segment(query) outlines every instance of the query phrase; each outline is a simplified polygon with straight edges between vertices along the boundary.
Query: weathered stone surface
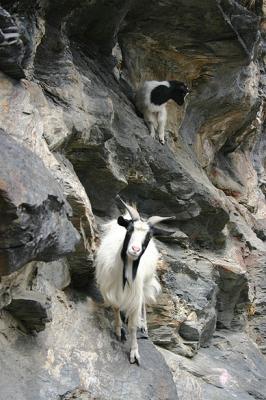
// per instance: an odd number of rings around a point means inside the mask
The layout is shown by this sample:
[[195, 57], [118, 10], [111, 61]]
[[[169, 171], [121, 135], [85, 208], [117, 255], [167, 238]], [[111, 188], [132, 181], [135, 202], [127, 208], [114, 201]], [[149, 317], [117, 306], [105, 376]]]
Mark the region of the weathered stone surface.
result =
[[[89, 199], [83, 187], [77, 177], [70, 163], [60, 154], [53, 155], [47, 144], [53, 149], [57, 149], [60, 145], [66, 136], [68, 131], [64, 122], [62, 110], [58, 110], [53, 104], [46, 99], [41, 89], [36, 84], [25, 81], [18, 82], [7, 78], [3, 73], [0, 77], [0, 86], [4, 95], [0, 100], [0, 105], [2, 109], [0, 116], [0, 124], [6, 133], [38, 155], [60, 185], [62, 193], [65, 196], [72, 208], [72, 216], [69, 216], [73, 224], [80, 234], [81, 239], [76, 247], [75, 253], [71, 255], [71, 261], [73, 276], [76, 274], [85, 285], [88, 281], [88, 276], [91, 276], [91, 269], [88, 268], [91, 263], [93, 251], [95, 250], [96, 229]], [[44, 141], [44, 135], [48, 142]], [[53, 137], [53, 141], [48, 139]]]
[[[208, 260], [207, 256], [200, 258], [199, 255], [190, 250], [185, 250], [181, 248], [164, 248], [166, 265], [165, 269], [161, 273], [161, 279], [167, 289], [169, 300], [178, 299], [175, 311], [167, 312], [165, 320], [168, 326], [176, 320], [176, 331], [185, 339], [185, 343], [190, 344], [193, 350], [201, 345], [205, 345], [209, 342], [216, 327], [216, 313], [215, 308], [216, 304], [217, 290], [218, 290], [216, 280], [218, 281], [219, 277], [218, 272], [213, 266], [210, 260]], [[164, 347], [179, 353], [179, 347], [175, 348], [173, 345], [173, 335], [171, 344]], [[164, 318], [159, 324], [165, 324]], [[189, 326], [195, 328], [189, 330]], [[183, 354], [183, 349], [180, 353]]]
[[20, 38], [20, 34], [19, 29], [15, 21], [11, 16], [4, 8], [0, 7], [0, 69], [3, 71], [16, 78], [23, 78], [25, 75], [23, 70], [22, 63], [24, 55], [24, 51], [23, 44]]
[[11, 325], [23, 332], [25, 334], [29, 333], [34, 334], [44, 329], [47, 322], [51, 321], [51, 306], [50, 297], [44, 292], [42, 293], [38, 290], [35, 291], [32, 284], [37, 272], [37, 262], [32, 262], [27, 264], [22, 268], [12, 274], [1, 277], [0, 288], [0, 306], [4, 313], [4, 318], [11, 318]]
[[50, 303], [47, 297], [40, 293], [31, 291], [17, 291], [16, 294], [13, 290], [12, 295], [12, 299], [9, 305], [7, 305], [4, 309], [11, 313], [13, 317], [19, 320], [26, 332], [26, 333], [37, 332], [41, 331], [45, 328], [45, 324], [51, 320], [50, 310], [49, 312]]
[[174, 378], [177, 388], [179, 399], [212, 400], [224, 400], [237, 399], [242, 400], [265, 399], [266, 371], [265, 359], [255, 346], [245, 334], [222, 332], [222, 331], [215, 335], [212, 346], [207, 349], [202, 349], [192, 360], [176, 355], [166, 350], [161, 351], [173, 373]]
[[[34, 400], [39, 399], [68, 399], [66, 392], [83, 393], [84, 399], [110, 399], [117, 400], [123, 398], [132, 399], [163, 399], [176, 400], [178, 398], [171, 374], [162, 357], [149, 340], [139, 340], [142, 363], [140, 367], [129, 364], [128, 355], [129, 349], [127, 344], [121, 345], [114, 336], [111, 325], [103, 308], [99, 307], [86, 297], [66, 295], [61, 292], [53, 294], [52, 303], [52, 313], [57, 316], [45, 330], [36, 337], [23, 336], [18, 334], [12, 337], [7, 326], [2, 326], [1, 332], [6, 328], [5, 337], [0, 334], [2, 351], [0, 357], [3, 370], [0, 377], [1, 391], [0, 396], [1, 400], [8, 399]], [[75, 389], [81, 387], [80, 391]]]
[[[68, 51], [68, 45], [62, 36], [57, 37], [63, 47], [59, 52], [54, 49], [54, 28], [48, 32], [38, 49], [36, 57], [36, 69], [35, 73], [48, 96], [63, 106], [65, 118], [69, 132], [69, 139], [67, 143], [67, 156], [72, 162], [77, 173], [89, 196], [95, 212], [102, 217], [107, 212], [111, 214], [115, 195], [119, 191], [139, 202], [144, 212], [158, 212], [161, 200], [168, 201], [168, 212], [176, 213], [185, 233], [193, 234], [201, 240], [220, 239], [221, 231], [228, 219], [221, 195], [210, 186], [199, 170], [192, 177], [193, 162], [180, 154], [176, 154], [167, 147], [162, 147], [147, 136], [147, 129], [136, 115], [129, 101], [121, 93], [118, 83], [114, 79], [112, 73], [102, 67], [96, 62], [72, 49], [74, 60]], [[210, 232], [200, 229], [195, 232], [196, 220], [201, 226], [201, 220], [206, 218], [210, 221], [208, 225]], [[194, 222], [193, 227], [190, 221], [192, 217]], [[211, 223], [215, 216], [216, 224]], [[72, 113], [67, 112], [70, 108]], [[48, 61], [52, 58], [53, 62]], [[196, 185], [197, 189], [192, 188]]]
[[71, 218], [72, 223], [79, 232], [81, 236], [81, 239], [76, 247], [75, 252], [68, 256], [69, 266], [73, 285], [79, 287], [86, 286], [93, 277], [94, 276], [93, 257], [96, 247], [97, 237], [98, 235], [94, 216], [92, 211], [91, 204], [85, 190], [74, 171], [72, 165], [66, 158], [59, 154], [56, 155], [59, 164], [56, 170], [56, 174], [63, 187], [66, 198], [73, 210], [73, 214]]
[[265, 253], [260, 256], [255, 254], [250, 256], [247, 261], [249, 282], [249, 287], [250, 303], [247, 308], [248, 325], [250, 328], [249, 332], [254, 341], [256, 342], [263, 354], [266, 354], [266, 304], [265, 300], [266, 288], [266, 270]]
[[36, 279], [39, 280], [39, 279], [47, 281], [54, 287], [57, 289], [64, 289], [70, 285], [71, 279], [69, 268], [69, 265], [66, 259], [62, 259], [60, 260], [54, 261], [46, 263], [40, 262], [36, 264], [37, 271], [37, 275]]
[[219, 292], [217, 298], [217, 309], [218, 313], [217, 318], [217, 326], [220, 328], [232, 328], [242, 323], [237, 318], [243, 309], [238, 310], [239, 307], [244, 307], [248, 302], [248, 288], [247, 275], [241, 271], [232, 271], [224, 267], [220, 267], [219, 270], [220, 279], [219, 282]]
[[[246, 334], [265, 352], [265, 222], [266, 218], [265, 131], [265, 9], [261, 2], [227, 0], [185, 1], [181, 0], [75, 1], [52, 1], [5, 0], [1, 2], [19, 30], [19, 43], [6, 48], [5, 59], [0, 45], [0, 69], [6, 61], [5, 73], [17, 78], [22, 68], [27, 80], [16, 81], [0, 74], [0, 126], [6, 135], [36, 154], [51, 173], [51, 178], [73, 210], [72, 222], [82, 238], [72, 256], [47, 263], [35, 262], [15, 274], [0, 279], [0, 308], [12, 303], [12, 288], [25, 292], [36, 292], [51, 299], [52, 321], [36, 338], [20, 336], [18, 330], [22, 328], [21, 316], [2, 311], [0, 321], [1, 390], [0, 397], [39, 400], [43, 399], [134, 398], [160, 399], [177, 397], [165, 366], [149, 342], [139, 340], [146, 363], [140, 368], [127, 364], [128, 347], [115, 342], [111, 326], [112, 314], [91, 303], [88, 294], [96, 300], [100, 298], [93, 281], [93, 257], [101, 224], [118, 213], [114, 200], [118, 191], [127, 200], [136, 202], [142, 214], [176, 215], [177, 219], [166, 227], [175, 234], [161, 236], [158, 245], [162, 253], [159, 269], [163, 290], [156, 305], [148, 310], [150, 338], [157, 344], [170, 350], [171, 365], [178, 389], [178, 399], [264, 399], [265, 360]], [[163, 147], [149, 136], [146, 124], [135, 114], [134, 89], [145, 79], [176, 79], [186, 81], [193, 91], [182, 108], [168, 103], [167, 144]], [[84, 293], [61, 292], [69, 284], [70, 274], [72, 287], [83, 287]]]
[[64, 199], [62, 191], [42, 162], [36, 155], [17, 143], [1, 130], [0, 137], [2, 151], [0, 158], [1, 182], [1, 212], [0, 221], [1, 226], [0, 263], [1, 275], [9, 274], [32, 260], [52, 260], [73, 251], [75, 246], [79, 239], [78, 234], [68, 219], [71, 210], [68, 204]]

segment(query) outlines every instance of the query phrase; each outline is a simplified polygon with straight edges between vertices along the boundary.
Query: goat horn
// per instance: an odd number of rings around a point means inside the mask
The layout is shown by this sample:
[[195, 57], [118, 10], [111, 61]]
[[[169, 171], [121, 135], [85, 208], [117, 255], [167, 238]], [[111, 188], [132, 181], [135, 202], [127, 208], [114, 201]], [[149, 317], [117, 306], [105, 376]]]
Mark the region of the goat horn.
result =
[[140, 220], [140, 216], [137, 210], [134, 208], [126, 204], [118, 194], [116, 197], [116, 199], [117, 199], [122, 203], [129, 213], [133, 221], [134, 220]]
[[175, 220], [176, 218], [175, 216], [165, 217], [155, 216], [150, 217], [147, 221], [150, 225], [154, 225], [162, 221], [169, 220]]

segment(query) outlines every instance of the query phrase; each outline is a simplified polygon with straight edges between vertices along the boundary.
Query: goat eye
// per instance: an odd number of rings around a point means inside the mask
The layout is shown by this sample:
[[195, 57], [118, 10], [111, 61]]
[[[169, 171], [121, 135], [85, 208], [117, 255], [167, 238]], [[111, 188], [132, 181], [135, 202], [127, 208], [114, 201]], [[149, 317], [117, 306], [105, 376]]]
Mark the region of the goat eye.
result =
[[130, 232], [132, 232], [134, 229], [133, 224], [130, 224], [130, 222], [127, 228], [127, 231]]

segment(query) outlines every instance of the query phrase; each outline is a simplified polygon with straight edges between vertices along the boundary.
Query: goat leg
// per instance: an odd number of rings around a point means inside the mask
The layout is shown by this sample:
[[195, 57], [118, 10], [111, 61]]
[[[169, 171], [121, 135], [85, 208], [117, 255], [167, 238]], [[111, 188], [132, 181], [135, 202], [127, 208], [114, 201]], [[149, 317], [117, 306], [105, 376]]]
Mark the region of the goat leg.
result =
[[124, 342], [126, 341], [126, 332], [124, 328], [122, 326], [122, 322], [120, 314], [120, 312], [119, 308], [115, 307], [113, 307], [114, 314], [115, 320], [115, 333], [119, 341]]
[[141, 312], [141, 322], [140, 329], [142, 334], [142, 338], [148, 338], [148, 330], [147, 325], [146, 308], [145, 304], [143, 301]]
[[161, 144], [165, 144], [165, 128], [167, 115], [166, 110], [164, 107], [158, 114], [158, 126], [159, 140]]
[[138, 348], [137, 337], [137, 326], [138, 314], [139, 313], [135, 312], [133, 314], [129, 316], [128, 326], [130, 333], [130, 337], [131, 341], [130, 346], [130, 363], [134, 363], [136, 362], [139, 366], [140, 364], [140, 357]]
[[144, 119], [148, 127], [152, 138], [155, 138], [155, 118], [153, 114], [154, 113], [148, 112], [146, 111], [144, 114]]

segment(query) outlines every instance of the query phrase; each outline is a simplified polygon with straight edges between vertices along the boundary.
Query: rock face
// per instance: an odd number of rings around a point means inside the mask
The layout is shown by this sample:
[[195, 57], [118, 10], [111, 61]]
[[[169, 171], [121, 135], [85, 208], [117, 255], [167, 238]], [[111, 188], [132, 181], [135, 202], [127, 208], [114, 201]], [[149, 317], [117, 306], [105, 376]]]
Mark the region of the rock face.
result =
[[[144, 366], [130, 365], [127, 357], [128, 345], [120, 346], [112, 332], [112, 328], [104, 309], [98, 307], [88, 298], [58, 291], [52, 295], [52, 313], [57, 316], [47, 328], [36, 337], [16, 335], [12, 335], [12, 326], [6, 315], [2, 320], [2, 330], [7, 329], [5, 337], [1, 337], [1, 348], [5, 349], [1, 354], [1, 363], [4, 372], [1, 376], [0, 380], [2, 388], [1, 398], [28, 400], [43, 399], [69, 399], [82, 398], [87, 400], [93, 398], [97, 399], [108, 398], [116, 399], [127, 398], [143, 399], [162, 398], [173, 400], [178, 398], [172, 376], [161, 355], [150, 341], [144, 339], [140, 341], [140, 349], [143, 359]], [[54, 291], [53, 287], [41, 277], [37, 277], [38, 288], [45, 287], [46, 291]], [[27, 369], [27, 381], [22, 377]]]
[[[0, 317], [1, 399], [141, 399], [266, 399], [265, 367], [266, 342], [265, 275], [266, 236], [265, 113], [265, 8], [262, 1], [228, 0], [205, 1], [149, 0], [52, 1], [3, 0], [0, 9], [0, 243]], [[158, 270], [163, 289], [156, 305], [148, 309], [150, 339], [160, 348], [166, 362], [150, 341], [139, 339], [143, 362], [140, 368], [128, 365], [128, 348], [116, 341], [112, 332], [112, 314], [101, 306], [100, 297], [94, 285], [94, 256], [103, 222], [120, 214], [114, 198], [118, 193], [129, 202], [135, 202], [142, 215], [176, 215], [176, 220], [163, 227], [176, 233], [160, 237], [157, 243], [162, 255]], [[134, 90], [146, 79], [175, 79], [185, 81], [192, 90], [183, 108], [169, 102], [165, 146], [150, 137], [144, 121], [137, 115], [134, 103]]]
[[36, 155], [20, 145], [12, 138], [0, 131], [1, 153], [0, 161], [1, 175], [1, 233], [0, 274], [5, 275], [11, 273], [33, 259], [48, 261], [69, 253], [74, 250], [75, 245], [79, 239], [78, 234], [67, 217], [71, 209], [64, 199], [63, 194], [50, 172]]
[[179, 399], [192, 399], [201, 400], [205, 399], [216, 400], [224, 400], [237, 399], [241, 400], [256, 399], [265, 399], [265, 358], [258, 351], [255, 345], [244, 335], [240, 333], [231, 333], [220, 331], [215, 334], [211, 345], [208, 349], [203, 349], [191, 360], [172, 353], [164, 349], [160, 350], [164, 356], [172, 371], [179, 395]]
[[23, 71], [22, 62], [24, 54], [24, 50], [19, 30], [14, 18], [6, 10], [1, 7], [0, 14], [1, 28], [0, 35], [0, 63], [1, 71], [6, 72], [10, 74], [16, 78], [22, 78], [25, 76]]

